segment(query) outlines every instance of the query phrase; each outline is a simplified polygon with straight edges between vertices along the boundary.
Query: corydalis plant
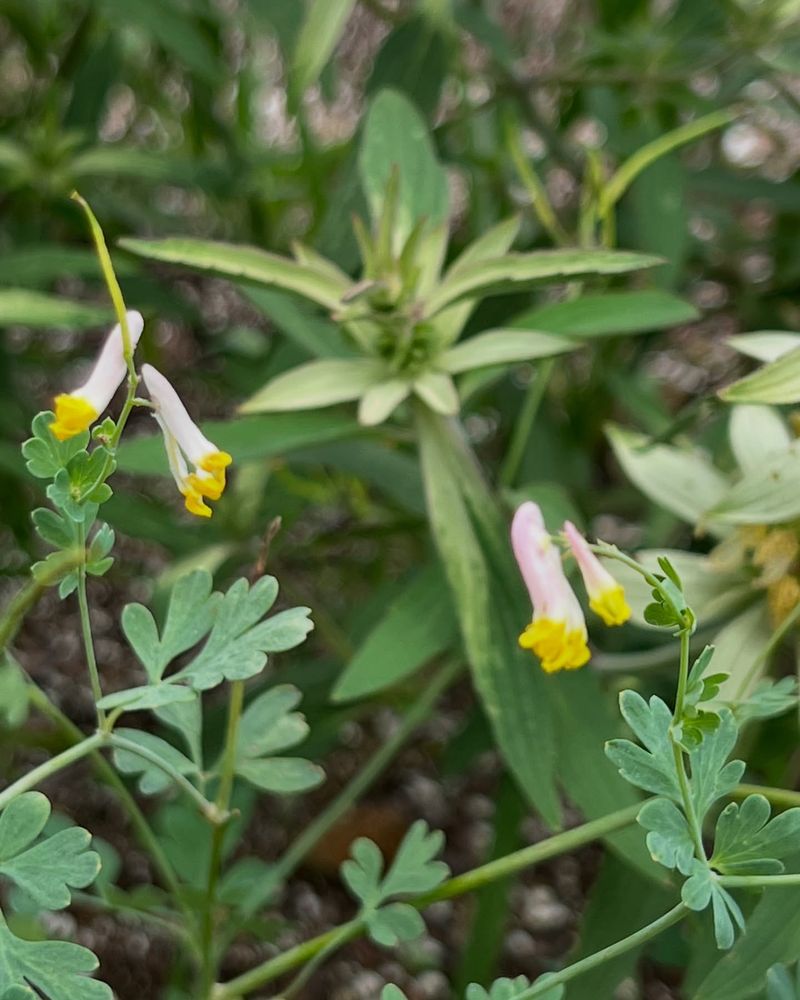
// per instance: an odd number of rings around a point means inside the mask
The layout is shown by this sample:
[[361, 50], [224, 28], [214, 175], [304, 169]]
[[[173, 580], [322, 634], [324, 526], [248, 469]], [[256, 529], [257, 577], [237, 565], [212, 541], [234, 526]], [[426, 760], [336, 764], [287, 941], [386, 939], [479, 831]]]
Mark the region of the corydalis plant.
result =
[[[119, 321], [107, 337], [89, 378], [79, 388], [55, 397], [55, 412], [38, 413], [23, 449], [31, 475], [50, 482], [46, 491], [52, 507], [35, 510], [32, 519], [41, 538], [56, 550], [32, 569], [35, 583], [0, 622], [3, 670], [63, 729], [73, 746], [33, 769], [0, 792], [0, 874], [17, 888], [3, 903], [5, 914], [20, 904], [52, 910], [69, 906], [75, 889], [88, 889], [100, 871], [99, 854], [89, 849], [91, 835], [80, 827], [49, 831], [50, 803], [33, 788], [83, 757], [90, 756], [117, 792], [170, 897], [158, 896], [151, 917], [179, 929], [194, 965], [198, 995], [210, 994], [219, 960], [222, 915], [219, 888], [224, 856], [223, 841], [234, 817], [232, 801], [237, 780], [280, 796], [305, 791], [322, 781], [322, 770], [304, 758], [282, 755], [304, 739], [309, 729], [296, 708], [301, 694], [290, 685], [275, 686], [244, 705], [244, 681], [262, 673], [270, 655], [299, 646], [312, 628], [308, 608], [291, 608], [269, 616], [279, 591], [274, 577], [235, 581], [224, 594], [214, 590], [210, 574], [200, 569], [176, 580], [162, 627], [144, 605], [128, 605], [122, 613], [122, 628], [147, 677], [147, 683], [103, 696], [103, 664], [96, 659], [86, 578], [105, 574], [111, 568], [114, 533], [106, 523], [95, 527], [100, 507], [112, 494], [107, 481], [115, 470], [117, 449], [130, 412], [137, 405], [151, 407], [162, 429], [171, 465], [188, 510], [206, 517], [212, 512], [204, 501], [220, 499], [230, 458], [202, 434], [165, 378], [148, 365], [142, 373], [152, 401], [138, 399], [134, 352], [145, 325], [139, 312], [126, 311], [101, 231], [88, 206], [83, 202]], [[24, 675], [5, 649], [26, 606], [47, 586], [58, 583], [61, 597], [77, 592], [84, 649], [97, 719], [96, 732], [85, 736]], [[86, 978], [99, 964], [90, 950], [65, 942], [29, 941], [18, 938], [0, 911], [0, 996], [54, 1000], [110, 1000], [111, 990], [104, 983]], [[190, 823], [205, 822], [210, 848], [200, 886], [183, 885], [161, 842], [115, 772], [136, 775], [142, 794], [179, 793], [189, 804]], [[203, 745], [202, 693], [229, 682], [228, 726], [220, 754], [210, 758]], [[121, 714], [131, 710], [150, 711], [182, 740], [183, 750], [155, 733], [116, 726]], [[99, 421], [121, 384], [128, 381], [120, 417]], [[124, 891], [117, 889], [110, 905], [125, 909]], [[98, 752], [109, 749], [116, 771]], [[179, 668], [172, 661], [182, 654], [190, 654]], [[199, 903], [187, 905], [190, 887]]]

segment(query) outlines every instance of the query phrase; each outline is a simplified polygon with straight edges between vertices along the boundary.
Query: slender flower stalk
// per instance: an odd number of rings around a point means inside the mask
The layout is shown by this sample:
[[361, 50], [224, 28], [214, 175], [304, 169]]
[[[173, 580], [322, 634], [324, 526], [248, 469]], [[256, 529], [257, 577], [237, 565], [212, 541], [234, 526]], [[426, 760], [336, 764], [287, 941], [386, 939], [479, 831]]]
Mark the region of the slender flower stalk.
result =
[[563, 529], [571, 551], [576, 560], [589, 597], [589, 607], [609, 626], [617, 626], [623, 624], [630, 619], [632, 612], [626, 600], [623, 586], [611, 575], [592, 551], [588, 543], [572, 522], [566, 521]]
[[220, 450], [206, 437], [192, 419], [174, 388], [166, 378], [152, 366], [147, 364], [142, 367], [142, 377], [154, 405], [154, 415], [162, 431], [171, 472], [179, 490], [184, 497], [186, 509], [197, 516], [210, 517], [213, 513], [206, 500], [216, 501], [222, 496], [226, 483], [226, 470], [233, 460], [229, 453]]
[[[83, 385], [69, 393], [61, 393], [54, 399], [55, 419], [49, 428], [59, 441], [64, 441], [88, 429], [108, 406], [128, 371], [121, 326], [117, 323], [108, 335], [89, 378]], [[131, 342], [130, 349], [134, 350], [143, 330], [144, 321], [140, 313], [131, 310], [125, 314]]]
[[546, 529], [540, 508], [534, 502], [526, 502], [516, 511], [511, 530], [512, 546], [524, 580], [528, 588], [533, 608], [532, 621], [518, 638], [522, 647], [533, 651], [540, 659], [542, 668], [549, 673], [583, 666], [590, 658], [585, 620], [579, 603], [564, 574], [560, 553]]

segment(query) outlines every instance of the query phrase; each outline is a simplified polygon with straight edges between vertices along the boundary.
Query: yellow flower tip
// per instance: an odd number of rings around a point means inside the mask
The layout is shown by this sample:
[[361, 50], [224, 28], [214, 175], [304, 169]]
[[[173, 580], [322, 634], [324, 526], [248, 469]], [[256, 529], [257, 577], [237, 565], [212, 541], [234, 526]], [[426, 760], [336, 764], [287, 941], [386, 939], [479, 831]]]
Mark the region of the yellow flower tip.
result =
[[186, 483], [189, 490], [209, 499], [214, 501], [219, 500], [222, 495], [225, 484], [213, 477], [203, 477], [199, 476], [195, 473], [191, 473], [186, 478]]
[[226, 480], [226, 476], [225, 469], [232, 464], [233, 459], [229, 453], [222, 451], [217, 451], [204, 456], [200, 461], [199, 466], [202, 470], [211, 474], [224, 487]]
[[55, 411], [55, 420], [48, 426], [58, 441], [65, 441], [88, 429], [99, 415], [94, 406], [82, 397], [68, 394], [60, 394], [54, 399]]
[[568, 630], [565, 622], [542, 618], [529, 624], [519, 638], [519, 645], [523, 648], [531, 650], [540, 660], [542, 669], [549, 674], [565, 669], [576, 669], [586, 664], [590, 658], [590, 651], [587, 644], [585, 633], [579, 629]]
[[199, 517], [210, 518], [212, 515], [212, 510], [204, 501], [202, 495], [195, 490], [191, 489], [187, 489], [184, 493], [186, 509], [191, 513]]
[[624, 589], [620, 583], [613, 587], [609, 588], [598, 594], [589, 601], [590, 607], [603, 621], [608, 626], [620, 626], [629, 620], [632, 614], [631, 609], [626, 600]]

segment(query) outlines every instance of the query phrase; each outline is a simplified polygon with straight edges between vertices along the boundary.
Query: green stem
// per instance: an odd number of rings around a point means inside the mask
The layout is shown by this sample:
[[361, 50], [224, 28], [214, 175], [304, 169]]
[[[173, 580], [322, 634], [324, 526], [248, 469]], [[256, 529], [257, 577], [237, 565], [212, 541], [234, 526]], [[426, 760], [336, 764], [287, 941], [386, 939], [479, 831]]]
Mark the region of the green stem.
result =
[[131, 753], [146, 761], [165, 773], [169, 778], [195, 802], [203, 816], [211, 822], [220, 825], [225, 815], [218, 810], [216, 805], [205, 798], [189, 779], [156, 753], [132, 741], [113, 733], [102, 734], [107, 744], [116, 749]]
[[672, 722], [673, 726], [679, 724], [683, 717], [684, 712], [686, 691], [688, 682], [690, 647], [691, 636], [687, 629], [683, 629], [680, 634], [680, 654], [678, 683]]
[[21, 794], [32, 789], [51, 776], [66, 767], [98, 749], [102, 746], [106, 739], [105, 735], [100, 732], [88, 737], [23, 775], [0, 793], [0, 810], [16, 797]]
[[508, 117], [505, 122], [504, 130], [507, 150], [521, 182], [526, 190], [533, 209], [542, 226], [557, 246], [567, 246], [570, 242], [569, 237], [560, 224], [553, 208], [545, 187], [523, 150], [517, 123]]
[[760, 794], [767, 798], [773, 806], [786, 809], [800, 806], [800, 792], [794, 790], [742, 783], [731, 794], [732, 798], [739, 800], [753, 794]]
[[[214, 942], [216, 894], [221, 868], [226, 823], [218, 823], [213, 831], [201, 933], [201, 951], [203, 963], [203, 987], [206, 995], [211, 997], [216, 973], [216, 962]], [[216, 799], [216, 807], [219, 814], [228, 816], [231, 797], [233, 791], [237, 750], [238, 731], [244, 703], [244, 682], [234, 680], [230, 689], [226, 734], [220, 771], [220, 781]]]
[[[424, 908], [435, 902], [459, 896], [502, 878], [510, 876], [531, 866], [600, 839], [633, 823], [643, 803], [637, 803], [547, 839], [448, 880], [432, 891], [408, 901], [418, 908]], [[225, 984], [218, 984], [212, 995], [213, 1000], [233, 1000], [273, 980], [312, 959], [342, 934], [342, 943], [360, 935], [364, 929], [362, 920], [354, 920], [310, 940], [260, 965]]]
[[689, 656], [691, 636], [688, 628], [683, 628], [680, 633], [680, 651], [679, 674], [675, 705], [669, 736], [672, 747], [674, 761], [679, 783], [683, 808], [693, 839], [697, 858], [705, 864], [707, 860], [702, 835], [702, 827], [694, 806], [686, 766], [684, 752], [674, 735], [675, 727], [679, 725], [683, 717], [689, 669]]
[[81, 565], [81, 553], [77, 551], [62, 552], [63, 559], [54, 560], [54, 564], [38, 577], [31, 577], [28, 581], [13, 597], [0, 618], [0, 654], [8, 647], [15, 637], [27, 613], [39, 600], [47, 588], [60, 579], [64, 572]]
[[753, 888], [764, 889], [772, 887], [791, 886], [800, 886], [800, 874], [793, 874], [774, 875], [726, 876], [718, 876], [718, 883], [727, 888]]
[[103, 696], [94, 648], [89, 611], [86, 582], [87, 578], [85, 558], [85, 525], [82, 523], [77, 526], [79, 548], [82, 554], [82, 558], [78, 568], [78, 582], [77, 591], [80, 614], [81, 628], [90, 682], [95, 703], [99, 727], [105, 727], [105, 712], [98, 704]]
[[625, 938], [578, 961], [558, 972], [547, 975], [529, 989], [519, 994], [516, 1000], [530, 1000], [543, 995], [556, 986], [567, 982], [594, 969], [602, 964], [639, 947], [682, 919], [689, 911], [683, 902], [679, 904], [649, 924]]
[[291, 982], [274, 1000], [289, 1000], [296, 995], [308, 981], [314, 973], [329, 957], [350, 940], [352, 936], [348, 925], [344, 925], [339, 928], [339, 933], [334, 935], [325, 947], [318, 952], [309, 962], [305, 964]]
[[[192, 927], [195, 921], [194, 913], [184, 901], [179, 881], [172, 865], [144, 815], [122, 779], [101, 754], [96, 749], [90, 756], [98, 775], [112, 788], [127, 813], [139, 842], [148, 853], [177, 906], [182, 910], [187, 926]], [[60, 728], [68, 740], [76, 745], [83, 741], [84, 735], [58, 707], [53, 704], [42, 689], [29, 680], [29, 695], [31, 703]]]
[[409, 737], [431, 713], [441, 695], [462, 671], [462, 663], [454, 662], [444, 667], [414, 703], [390, 738], [378, 749], [365, 766], [321, 813], [306, 827], [272, 869], [270, 880], [278, 884], [288, 878], [311, 850], [377, 779]]
[[555, 358], [547, 358], [541, 361], [529, 384], [523, 404], [514, 426], [511, 441], [500, 472], [500, 483], [505, 486], [511, 486], [516, 479], [534, 423], [548, 384], [555, 366]]

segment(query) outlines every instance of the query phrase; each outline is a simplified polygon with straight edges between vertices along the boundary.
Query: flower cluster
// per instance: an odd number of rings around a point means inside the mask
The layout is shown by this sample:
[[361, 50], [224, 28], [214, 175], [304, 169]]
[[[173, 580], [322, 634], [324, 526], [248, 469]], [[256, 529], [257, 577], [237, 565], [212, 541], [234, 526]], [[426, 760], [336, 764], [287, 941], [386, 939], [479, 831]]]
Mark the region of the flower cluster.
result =
[[[526, 502], [517, 510], [512, 523], [511, 536], [514, 553], [530, 595], [533, 607], [533, 619], [520, 636], [519, 644], [539, 657], [543, 669], [548, 673], [582, 667], [590, 658], [586, 623], [580, 604], [565, 575], [560, 551], [547, 530], [540, 508], [534, 502]], [[590, 608], [609, 626], [621, 625], [631, 617], [631, 611], [626, 601], [623, 588], [602, 565], [586, 541], [571, 522], [566, 522], [563, 529], [568, 546], [576, 561], [588, 593]]]
[[[162, 431], [170, 469], [189, 513], [210, 518], [212, 511], [206, 500], [216, 501], [222, 496], [226, 483], [226, 470], [232, 461], [230, 454], [220, 450], [206, 437], [192, 419], [171, 383], [152, 366], [145, 364], [142, 368], [142, 378], [150, 396], [154, 416]], [[71, 393], [62, 393], [55, 398], [55, 418], [49, 427], [58, 441], [64, 441], [88, 429], [108, 406], [126, 375], [127, 367], [121, 328], [118, 323], [109, 334], [87, 382]], [[131, 350], [135, 349], [145, 324], [140, 313], [132, 311], [126, 314]]]

